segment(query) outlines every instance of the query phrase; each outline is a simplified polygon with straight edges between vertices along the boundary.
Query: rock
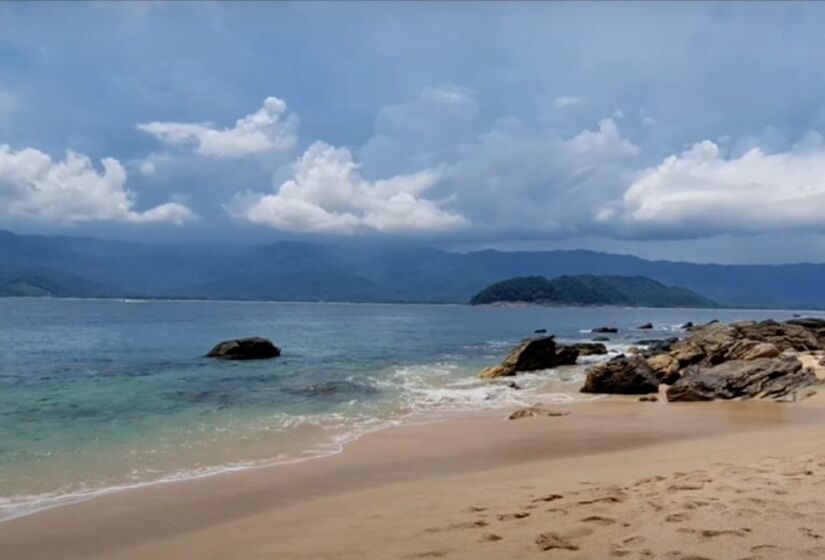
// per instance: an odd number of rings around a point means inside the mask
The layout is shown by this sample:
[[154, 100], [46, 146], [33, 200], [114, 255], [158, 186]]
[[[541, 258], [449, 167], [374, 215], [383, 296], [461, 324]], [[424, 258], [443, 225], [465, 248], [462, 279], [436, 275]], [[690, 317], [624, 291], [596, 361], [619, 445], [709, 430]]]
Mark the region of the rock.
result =
[[495, 366], [491, 366], [484, 369], [478, 374], [481, 379], [493, 379], [506, 376], [512, 376], [516, 375], [517, 371], [515, 369], [501, 365], [497, 365]]
[[570, 411], [560, 411], [549, 409], [538, 405], [534, 405], [529, 407], [515, 411], [509, 416], [509, 420], [514, 420], [523, 418], [539, 416], [554, 417], [559, 417], [569, 415]]
[[506, 384], [507, 387], [514, 390], [521, 390], [521, 386], [520, 386], [515, 382], [510, 382]]
[[611, 340], [610, 337], [604, 336], [596, 336], [591, 339], [595, 342], [606, 342]]
[[535, 329], [533, 332], [536, 334], [542, 334], [547, 333], [547, 329], [541, 328], [543, 329]]
[[806, 318], [799, 318], [786, 321], [786, 324], [798, 326], [802, 327], [812, 332], [819, 342], [821, 347], [825, 349], [825, 319], [805, 317]]
[[740, 322], [732, 325], [738, 332], [741, 337], [757, 341], [771, 343], [781, 350], [812, 351], [822, 349], [822, 345], [814, 332], [807, 327], [793, 323], [780, 323], [770, 320], [759, 322]]
[[638, 330], [649, 330], [654, 328], [653, 324], [649, 322], [647, 323], [645, 323], [637, 327]]
[[281, 354], [281, 350], [270, 341], [264, 338], [258, 337], [247, 338], [223, 341], [217, 344], [207, 355], [207, 357], [224, 359], [241, 360], [268, 359], [276, 357]]
[[647, 362], [650, 367], [660, 382], [669, 385], [674, 383], [679, 380], [681, 376], [679, 364], [678, 360], [667, 354], [662, 353], [647, 358]]
[[694, 323], [690, 321], [688, 321], [680, 326], [680, 329], [685, 330], [689, 330], [693, 328], [694, 327]]
[[604, 355], [608, 353], [607, 347], [603, 344], [599, 343], [576, 343], [568, 346], [577, 350], [578, 350], [578, 355], [582, 356], [595, 355]]
[[614, 327], [603, 326], [601, 327], [593, 328], [590, 332], [597, 333], [617, 333], [618, 329]]
[[676, 344], [679, 340], [676, 336], [664, 339], [649, 339], [636, 341], [636, 344], [640, 346], [645, 346], [642, 353], [646, 356], [651, 356], [664, 353], [669, 352], [675, 343]]
[[647, 396], [642, 396], [637, 400], [640, 402], [658, 402], [658, 397], [655, 395], [645, 395]]
[[728, 350], [742, 337], [732, 325], [715, 324], [695, 329], [689, 337], [673, 344], [669, 354], [678, 361], [681, 368], [694, 364], [713, 365], [720, 363], [728, 359]]
[[523, 341], [510, 352], [500, 365], [486, 368], [478, 375], [482, 378], [489, 379], [505, 376], [512, 376], [519, 372], [548, 369], [563, 365], [574, 365], [579, 354], [576, 348], [568, 346], [557, 345], [553, 335], [543, 337], [527, 339]]
[[745, 360], [747, 361], [762, 358], [771, 358], [779, 356], [781, 352], [775, 345], [767, 342], [758, 342], [750, 340], [742, 340], [736, 342], [728, 351], [726, 355], [727, 359]]
[[589, 393], [638, 394], [654, 393], [658, 391], [659, 380], [645, 359], [637, 356], [629, 357], [620, 355], [607, 362], [595, 365], [587, 371], [587, 378], [580, 392]]
[[[820, 383], [810, 368], [804, 368], [799, 360], [790, 356], [781, 356], [774, 358], [761, 358], [749, 361], [741, 360], [734, 360], [706, 368], [696, 367], [684, 372], [682, 378], [667, 390], [668, 401], [705, 401], [717, 399], [750, 399], [754, 398], [778, 400], [796, 400], [797, 391], [809, 388]], [[804, 398], [808, 392], [804, 392], [799, 395]]]

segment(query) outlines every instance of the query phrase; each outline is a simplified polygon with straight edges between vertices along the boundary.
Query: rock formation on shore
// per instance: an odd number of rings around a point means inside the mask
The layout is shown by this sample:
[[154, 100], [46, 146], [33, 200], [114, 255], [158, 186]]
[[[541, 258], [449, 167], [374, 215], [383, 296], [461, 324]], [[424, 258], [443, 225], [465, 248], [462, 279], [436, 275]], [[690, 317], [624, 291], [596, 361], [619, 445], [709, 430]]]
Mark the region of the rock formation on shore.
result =
[[244, 360], [267, 359], [276, 357], [281, 354], [281, 350], [270, 341], [261, 337], [246, 338], [223, 341], [217, 344], [206, 356], [212, 358], [238, 360]]
[[645, 359], [639, 356], [629, 356], [620, 355], [606, 362], [595, 365], [589, 370], [585, 384], [580, 391], [587, 393], [642, 394], [657, 392], [660, 382]]
[[576, 347], [558, 345], [555, 341], [555, 337], [552, 335], [543, 337], [526, 339], [510, 352], [500, 365], [489, 367], [483, 370], [479, 375], [482, 379], [491, 379], [504, 376], [512, 376], [519, 372], [533, 371], [552, 368], [563, 365], [574, 365], [579, 355], [579, 351]]
[[[658, 383], [670, 385], [667, 395], [669, 401], [689, 401], [723, 399], [745, 399], [758, 398], [778, 400], [791, 400], [804, 397], [810, 388], [820, 383], [815, 374], [790, 353], [797, 352], [808, 352], [825, 349], [825, 319], [796, 319], [782, 323], [771, 320], [756, 322], [741, 322], [726, 324], [716, 322], [693, 328], [685, 339], [652, 342], [632, 358], [621, 357], [593, 367], [587, 372], [587, 379], [582, 391], [607, 393], [650, 392], [658, 390]], [[657, 388], [652, 390], [649, 372], [657, 381]]]

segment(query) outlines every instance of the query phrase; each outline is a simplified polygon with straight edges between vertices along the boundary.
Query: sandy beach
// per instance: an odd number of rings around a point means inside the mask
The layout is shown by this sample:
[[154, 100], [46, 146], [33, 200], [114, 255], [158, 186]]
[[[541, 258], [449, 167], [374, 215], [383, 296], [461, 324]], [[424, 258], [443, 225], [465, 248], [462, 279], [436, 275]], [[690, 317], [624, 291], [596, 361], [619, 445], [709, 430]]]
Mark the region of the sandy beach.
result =
[[504, 411], [379, 431], [350, 444], [340, 455], [297, 464], [249, 470], [129, 490], [0, 523], [0, 557], [32, 560], [61, 558], [151, 559], [488, 558], [671, 558], [675, 559], [820, 558], [825, 552], [825, 500], [819, 495], [825, 483], [825, 400], [818, 395], [800, 403], [747, 402], [670, 404], [617, 398], [552, 407], [570, 414], [508, 420]]

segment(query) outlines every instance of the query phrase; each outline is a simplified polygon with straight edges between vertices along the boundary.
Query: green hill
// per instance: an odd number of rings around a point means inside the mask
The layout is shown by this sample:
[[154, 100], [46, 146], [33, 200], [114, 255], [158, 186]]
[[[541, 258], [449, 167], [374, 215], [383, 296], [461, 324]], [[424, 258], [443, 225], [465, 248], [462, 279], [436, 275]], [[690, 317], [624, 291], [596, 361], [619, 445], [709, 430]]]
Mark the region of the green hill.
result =
[[575, 276], [560, 276], [551, 280], [540, 276], [517, 277], [492, 284], [479, 292], [469, 302], [474, 305], [511, 302], [532, 303], [546, 305], [592, 306], [597, 305], [650, 307], [715, 307], [716, 303], [688, 289], [668, 286], [644, 276], [610, 276], [579, 275]]

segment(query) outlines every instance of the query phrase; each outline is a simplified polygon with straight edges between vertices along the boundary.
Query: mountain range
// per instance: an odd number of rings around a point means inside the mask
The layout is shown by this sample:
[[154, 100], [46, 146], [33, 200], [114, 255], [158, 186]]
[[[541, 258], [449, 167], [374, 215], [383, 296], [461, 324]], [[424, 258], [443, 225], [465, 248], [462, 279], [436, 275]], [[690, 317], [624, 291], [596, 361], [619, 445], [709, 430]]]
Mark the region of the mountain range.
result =
[[644, 276], [665, 284], [690, 289], [725, 306], [825, 308], [825, 264], [749, 265], [700, 264], [647, 260], [633, 256], [581, 250], [524, 252], [482, 251], [459, 253], [430, 248], [401, 246], [340, 246], [317, 243], [287, 242], [250, 246], [208, 245], [164, 245], [68, 236], [22, 235], [0, 230], [0, 296], [203, 298], [210, 299], [466, 303], [475, 293], [492, 283], [519, 276], [603, 275]]

